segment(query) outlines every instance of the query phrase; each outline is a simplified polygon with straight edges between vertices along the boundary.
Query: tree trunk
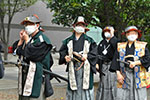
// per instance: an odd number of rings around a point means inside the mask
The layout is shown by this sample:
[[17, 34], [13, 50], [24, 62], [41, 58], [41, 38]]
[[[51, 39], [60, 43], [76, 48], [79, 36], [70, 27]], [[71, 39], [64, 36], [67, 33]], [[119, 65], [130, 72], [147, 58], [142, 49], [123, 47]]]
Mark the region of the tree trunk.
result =
[[4, 60], [8, 60], [8, 44], [6, 42], [4, 45]]
[[7, 53], [6, 55], [7, 51], [7, 49], [6, 45], [7, 47], [5, 37], [5, 33], [4, 20], [4, 16], [1, 15], [0, 18], [1, 22], [0, 20], [1, 24], [1, 27], [0, 25], [1, 29], [1, 35], [0, 33], [1, 37], [1, 40], [3, 47], [5, 57], [3, 58], [7, 59]]
[[4, 60], [7, 60], [7, 57], [8, 53], [7, 55], [8, 51], [8, 45], [6, 37], [6, 33], [4, 23], [4, 18], [5, 17], [1, 18], [1, 22], [2, 30], [2, 41], [4, 48], [3, 46], [4, 52]]
[[[4, 46], [4, 60], [7, 60], [8, 58], [7, 59], [8, 55], [8, 46], [9, 42], [10, 30], [10, 26], [12, 18], [9, 18], [8, 24], [7, 27], [7, 32], [6, 31], [5, 29], [4, 22], [4, 18], [1, 18], [1, 22], [2, 32], [1, 37], [2, 35], [2, 42]], [[6, 36], [6, 32], [7, 34]]]
[[8, 46], [9, 42], [10, 30], [11, 29], [10, 26], [12, 18], [9, 18], [9, 21], [7, 27], [7, 34], [5, 47], [4, 56], [4, 60], [7, 60], [8, 58]]

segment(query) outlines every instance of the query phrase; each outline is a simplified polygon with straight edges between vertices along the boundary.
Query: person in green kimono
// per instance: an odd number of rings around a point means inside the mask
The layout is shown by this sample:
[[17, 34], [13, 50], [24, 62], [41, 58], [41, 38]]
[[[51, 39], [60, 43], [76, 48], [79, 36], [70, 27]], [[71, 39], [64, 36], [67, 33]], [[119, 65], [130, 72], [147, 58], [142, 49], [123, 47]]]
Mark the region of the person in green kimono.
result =
[[[35, 14], [25, 18], [21, 23], [21, 25], [24, 25], [25, 29], [21, 30], [20, 34], [19, 32], [20, 38], [20, 40], [19, 40], [15, 50], [17, 55], [19, 55], [20, 60], [30, 65], [28, 66], [19, 66], [19, 89], [19, 99], [22, 100], [46, 100], [46, 96], [47, 97], [53, 94], [48, 94], [47, 88], [46, 86], [50, 83], [48, 83], [50, 76], [44, 73], [43, 70], [44, 69], [50, 70], [50, 61], [53, 59], [50, 59], [51, 57], [50, 51], [52, 47], [51, 43], [47, 36], [43, 34], [43, 30], [40, 25], [40, 21], [37, 15], [35, 15]], [[47, 82], [45, 81], [48, 80]]]
[[66, 100], [94, 100], [94, 95], [93, 78], [93, 74], [96, 73], [96, 68], [97, 56], [96, 58], [97, 50], [97, 46], [93, 39], [86, 35], [86, 32], [90, 29], [86, 28], [86, 24], [87, 25], [84, 21], [84, 17], [80, 16], [75, 21], [73, 25], [73, 35], [63, 41], [63, 43], [59, 51], [60, 55], [59, 64], [67, 64], [67, 68], [66, 70], [68, 73], [68, 81], [69, 79], [68, 85], [66, 97]]

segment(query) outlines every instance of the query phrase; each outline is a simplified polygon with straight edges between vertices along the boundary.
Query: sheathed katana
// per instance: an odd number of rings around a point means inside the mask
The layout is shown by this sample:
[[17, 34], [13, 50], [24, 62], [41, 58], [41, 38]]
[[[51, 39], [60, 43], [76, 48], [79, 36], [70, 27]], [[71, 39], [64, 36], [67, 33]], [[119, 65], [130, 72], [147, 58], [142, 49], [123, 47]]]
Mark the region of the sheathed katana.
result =
[[83, 65], [84, 65], [84, 61], [82, 59], [82, 55], [78, 54], [77, 52], [73, 52], [73, 55], [76, 57], [71, 58], [72, 61], [76, 61], [80, 63], [81, 63], [78, 68], [74, 69], [77, 71], [80, 70]]
[[117, 61], [125, 64], [129, 66], [131, 64], [129, 62], [123, 61], [119, 59], [117, 59]]
[[[52, 76], [55, 77], [58, 82], [62, 82], [59, 79], [61, 79], [65, 81], [68, 82], [68, 79], [66, 79], [65, 77], [63, 77], [57, 74], [52, 72], [48, 70], [43, 68], [43, 72], [50, 74]], [[19, 66], [29, 66], [30, 65], [24, 62], [12, 62], [12, 61], [7, 61], [5, 60], [2, 62], [6, 64], [14, 64], [19, 67]], [[58, 78], [59, 78], [59, 79]]]

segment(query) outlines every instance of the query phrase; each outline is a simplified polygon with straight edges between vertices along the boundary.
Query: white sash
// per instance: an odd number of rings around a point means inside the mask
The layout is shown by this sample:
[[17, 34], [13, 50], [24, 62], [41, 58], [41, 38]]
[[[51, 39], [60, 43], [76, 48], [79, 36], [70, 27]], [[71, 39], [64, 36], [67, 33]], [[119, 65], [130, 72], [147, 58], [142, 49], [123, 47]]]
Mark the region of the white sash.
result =
[[19, 66], [18, 79], [18, 91], [19, 95], [22, 95], [22, 66]]
[[32, 92], [33, 85], [34, 79], [36, 68], [36, 64], [34, 62], [30, 61], [29, 70], [27, 76], [27, 78], [25, 84], [23, 94], [23, 96], [30, 96]]
[[[87, 59], [84, 63], [84, 70], [83, 74], [84, 72], [83, 77], [83, 89], [89, 89], [89, 85], [90, 73], [90, 65], [88, 60]], [[69, 64], [69, 81], [71, 90], [77, 90], [77, 85], [75, 77], [75, 72], [73, 63], [72, 60]], [[86, 39], [84, 43], [83, 55], [84, 57], [88, 55], [87, 54], [89, 51], [90, 44]], [[70, 40], [68, 44], [67, 44], [69, 56], [72, 57], [73, 57], [73, 40], [71, 40], [71, 42]]]

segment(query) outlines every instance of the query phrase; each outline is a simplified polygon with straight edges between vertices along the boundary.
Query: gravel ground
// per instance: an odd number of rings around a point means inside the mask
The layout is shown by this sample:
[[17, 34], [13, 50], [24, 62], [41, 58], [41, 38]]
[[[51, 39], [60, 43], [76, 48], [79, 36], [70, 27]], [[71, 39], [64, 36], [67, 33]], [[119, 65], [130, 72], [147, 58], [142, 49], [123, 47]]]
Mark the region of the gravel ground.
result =
[[[49, 100], [65, 100], [66, 98], [66, 90], [67, 86], [65, 85], [57, 85], [53, 86], [54, 88], [53, 87], [54, 91], [54, 95], [46, 99]], [[1, 88], [0, 93], [0, 100], [18, 100], [17, 89], [16, 88], [14, 89], [4, 89], [2, 90]], [[96, 95], [97, 84], [95, 84], [95, 93]]]
[[[55, 85], [54, 88], [54, 95], [46, 99], [49, 100], [65, 100], [66, 92], [66, 87], [68, 86], [64, 85]], [[17, 89], [3, 89], [5, 90], [0, 90], [0, 100], [17, 100], [18, 98], [17, 93]], [[150, 89], [148, 89], [148, 100], [150, 100]], [[97, 87], [97, 83], [94, 85], [95, 89], [95, 95], [96, 93]]]

